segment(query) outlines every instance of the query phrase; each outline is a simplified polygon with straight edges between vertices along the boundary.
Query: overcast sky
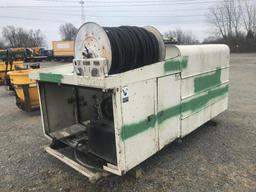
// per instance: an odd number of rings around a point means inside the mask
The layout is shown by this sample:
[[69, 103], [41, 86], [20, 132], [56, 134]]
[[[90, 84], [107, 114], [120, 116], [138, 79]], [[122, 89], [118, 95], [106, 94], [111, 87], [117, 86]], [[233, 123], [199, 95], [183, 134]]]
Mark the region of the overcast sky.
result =
[[[219, 2], [218, 0], [135, 0], [85, 0], [84, 11], [85, 17], [85, 21], [91, 21], [96, 22], [103, 26], [109, 26], [132, 25], [141, 26], [150, 25], [154, 26], [162, 32], [179, 28], [188, 31], [193, 32], [200, 41], [211, 34], [209, 26], [206, 22], [206, 15], [209, 8]], [[0, 0], [0, 29], [7, 25], [13, 25], [30, 29], [41, 29], [46, 36], [49, 49], [51, 46], [51, 40], [60, 40], [60, 36], [58, 30], [60, 24], [67, 22], [71, 22], [78, 28], [81, 24], [81, 7], [78, 0]]]

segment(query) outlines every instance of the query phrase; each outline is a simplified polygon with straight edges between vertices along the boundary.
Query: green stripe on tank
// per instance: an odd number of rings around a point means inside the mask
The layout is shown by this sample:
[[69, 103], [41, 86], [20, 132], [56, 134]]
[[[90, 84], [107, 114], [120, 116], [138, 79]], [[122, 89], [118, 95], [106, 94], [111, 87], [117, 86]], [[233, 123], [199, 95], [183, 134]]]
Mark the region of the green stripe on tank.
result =
[[123, 126], [121, 130], [121, 136], [122, 140], [124, 140], [129, 138], [133, 136], [150, 128], [154, 128], [156, 124], [156, 122], [159, 124], [172, 117], [176, 116], [180, 114], [180, 105], [177, 105], [161, 111], [156, 115], [153, 115], [144, 120], [137, 123], [126, 125]]
[[165, 72], [180, 71], [185, 68], [187, 67], [188, 58], [189, 57], [185, 56], [180, 59], [169, 59], [165, 61], [164, 66], [164, 70]]
[[155, 126], [156, 122], [156, 117], [157, 116], [153, 115], [151, 117], [136, 123], [127, 125], [124, 125], [121, 130], [121, 136], [122, 140], [124, 140], [133, 136], [150, 128], [153, 128]]
[[166, 120], [175, 116], [179, 115], [181, 111], [181, 109], [180, 105], [176, 105], [176, 106], [171, 107], [161, 111], [157, 114], [157, 120], [158, 124], [160, 124], [164, 122]]
[[201, 96], [197, 97], [185, 102], [182, 102], [182, 104], [176, 105], [161, 111], [156, 114], [158, 115], [153, 115], [149, 118], [147, 118], [137, 123], [130, 124], [126, 125], [123, 126], [121, 130], [121, 140], [125, 140], [131, 137], [147, 130], [150, 128], [154, 128], [156, 124], [156, 123], [161, 124], [168, 119], [169, 119], [178, 115], [182, 112], [193, 111], [199, 110], [213, 100], [220, 97], [220, 96], [224, 96], [228, 91], [228, 85], [223, 86], [225, 87], [219, 87], [215, 89], [213, 89], [209, 91], [205, 94]]
[[188, 62], [188, 56], [183, 56], [181, 60], [181, 69], [183, 69], [187, 68]]
[[206, 90], [210, 88], [221, 84], [221, 69], [219, 68], [217, 68], [215, 72], [210, 74], [201, 76], [194, 79], [194, 91], [195, 93], [200, 92], [204, 90]]
[[225, 95], [228, 91], [228, 85], [225, 85], [227, 86], [216, 88], [218, 89], [212, 89], [207, 92], [204, 94], [198, 97], [192, 99], [188, 101], [182, 102], [181, 110], [183, 114], [184, 113], [190, 111], [194, 112], [199, 110], [203, 108], [205, 106], [212, 100], [221, 96]]
[[181, 67], [180, 66], [180, 62], [179, 60], [175, 60], [171, 59], [172, 60], [166, 60], [166, 62], [164, 64], [164, 70], [165, 72], [176, 71], [180, 71]]
[[63, 80], [63, 75], [59, 74], [45, 73], [40, 73], [39, 75], [40, 81], [43, 81], [55, 83], [61, 83], [62, 78]]

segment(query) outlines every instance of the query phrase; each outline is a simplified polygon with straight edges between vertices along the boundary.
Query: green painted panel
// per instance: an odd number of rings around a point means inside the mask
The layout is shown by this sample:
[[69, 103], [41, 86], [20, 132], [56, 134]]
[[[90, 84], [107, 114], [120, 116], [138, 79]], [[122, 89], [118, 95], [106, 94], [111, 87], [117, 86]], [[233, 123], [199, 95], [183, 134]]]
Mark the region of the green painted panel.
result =
[[188, 56], [183, 56], [181, 62], [181, 69], [183, 69], [187, 68], [188, 62]]
[[216, 98], [220, 96], [222, 96], [228, 93], [229, 87], [229, 85], [228, 85], [221, 87], [222, 88], [213, 89], [209, 91], [209, 98], [212, 99]]
[[44, 73], [40, 73], [39, 76], [40, 77], [40, 81], [43, 81], [57, 83], [61, 83], [61, 81], [63, 77], [64, 76], [60, 74]]
[[207, 75], [199, 76], [201, 77], [196, 77], [194, 80], [194, 91], [195, 93], [206, 90], [210, 88], [221, 84], [221, 69], [219, 68], [217, 68], [215, 72], [211, 74]]
[[188, 59], [189, 58], [185, 56], [180, 59], [182, 60], [176, 59], [169, 59], [165, 61], [164, 66], [164, 70], [165, 72], [180, 71], [185, 68], [187, 67]]
[[175, 60], [171, 59], [172, 60], [166, 60], [166, 62], [164, 64], [164, 70], [165, 72], [176, 71], [180, 71], [181, 69], [180, 65], [180, 61], [179, 60]]
[[202, 95], [191, 99], [191, 100], [183, 102], [182, 103], [181, 110], [182, 108], [181, 112], [184, 113], [189, 111], [193, 112], [198, 111], [207, 105], [212, 100], [224, 95], [228, 92], [228, 85], [222, 87], [218, 86], [217, 88], [214, 88], [206, 92]]
[[181, 110], [182, 108], [181, 112], [183, 113], [189, 111], [196, 111], [200, 109], [205, 106], [208, 102], [209, 100], [208, 93], [206, 93], [201, 96], [194, 98], [188, 101], [182, 103]]
[[125, 140], [135, 135], [154, 127], [156, 123], [160, 124], [169, 119], [176, 116], [180, 115], [181, 112], [194, 111], [192, 112], [197, 111], [199, 110], [206, 105], [212, 100], [221, 97], [219, 96], [224, 96], [228, 91], [228, 85], [222, 87], [218, 86], [218, 87], [206, 92], [206, 93], [198, 97], [192, 99], [181, 104], [173, 106], [157, 113], [157, 115], [152, 115], [151, 117], [141, 121], [140, 122], [126, 125], [123, 126], [121, 130], [121, 140]]
[[161, 111], [157, 114], [157, 120], [158, 124], [160, 124], [164, 122], [166, 120], [175, 116], [179, 115], [181, 111], [181, 109], [180, 105], [176, 105], [176, 106], [171, 107]]
[[124, 140], [133, 136], [146, 130], [155, 126], [156, 122], [156, 117], [157, 116], [153, 115], [152, 116], [148, 118], [137, 123], [126, 125], [123, 126], [121, 130], [121, 136], [122, 140]]

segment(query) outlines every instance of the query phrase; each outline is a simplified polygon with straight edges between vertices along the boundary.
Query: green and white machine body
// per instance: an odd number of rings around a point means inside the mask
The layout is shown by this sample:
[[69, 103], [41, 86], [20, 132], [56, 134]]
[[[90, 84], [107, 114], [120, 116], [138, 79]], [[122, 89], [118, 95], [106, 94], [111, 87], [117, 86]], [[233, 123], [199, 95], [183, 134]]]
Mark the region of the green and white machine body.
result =
[[[52, 140], [60, 140], [79, 133], [75, 128], [71, 130], [73, 125], [78, 123], [77, 117], [73, 117], [78, 111], [85, 126], [90, 124], [90, 114], [86, 112], [89, 103], [82, 107], [80, 101], [76, 101], [81, 109], [74, 111], [70, 102], [74, 88], [78, 88], [79, 97], [84, 97], [85, 102], [88, 95], [93, 95], [92, 90], [98, 93], [108, 94], [111, 98], [111, 106], [113, 110], [113, 123], [112, 128], [113, 140], [111, 149], [115, 157], [107, 158], [101, 167], [102, 171], [95, 171], [83, 166], [70, 157], [50, 147], [45, 148], [48, 152], [77, 170], [93, 181], [109, 172], [120, 176], [137, 166], [175, 140], [184, 137], [228, 108], [229, 69], [230, 51], [226, 45], [189, 45], [185, 46], [169, 45], [166, 48], [166, 57], [163, 61], [125, 72], [113, 75], [106, 75], [104, 67], [107, 60], [100, 58], [89, 59], [85, 60], [92, 70], [95, 61], [100, 73], [95, 76], [89, 75], [77, 75], [75, 66], [71, 64], [43, 69], [30, 74], [30, 78], [37, 80], [41, 99], [41, 107], [43, 127], [45, 135]], [[104, 159], [105, 155], [95, 151], [94, 155]], [[103, 141], [102, 136], [98, 141], [96, 136], [95, 143]], [[107, 140], [103, 145], [107, 146], [111, 141]], [[93, 106], [97, 108], [97, 102]]]

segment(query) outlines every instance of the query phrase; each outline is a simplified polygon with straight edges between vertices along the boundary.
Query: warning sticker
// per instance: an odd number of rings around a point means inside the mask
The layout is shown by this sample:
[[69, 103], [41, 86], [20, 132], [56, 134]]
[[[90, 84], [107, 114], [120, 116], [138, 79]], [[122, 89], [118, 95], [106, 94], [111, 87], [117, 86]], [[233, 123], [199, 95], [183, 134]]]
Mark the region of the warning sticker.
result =
[[123, 103], [130, 101], [129, 100], [128, 90], [128, 86], [126, 86], [122, 88], [122, 99]]

